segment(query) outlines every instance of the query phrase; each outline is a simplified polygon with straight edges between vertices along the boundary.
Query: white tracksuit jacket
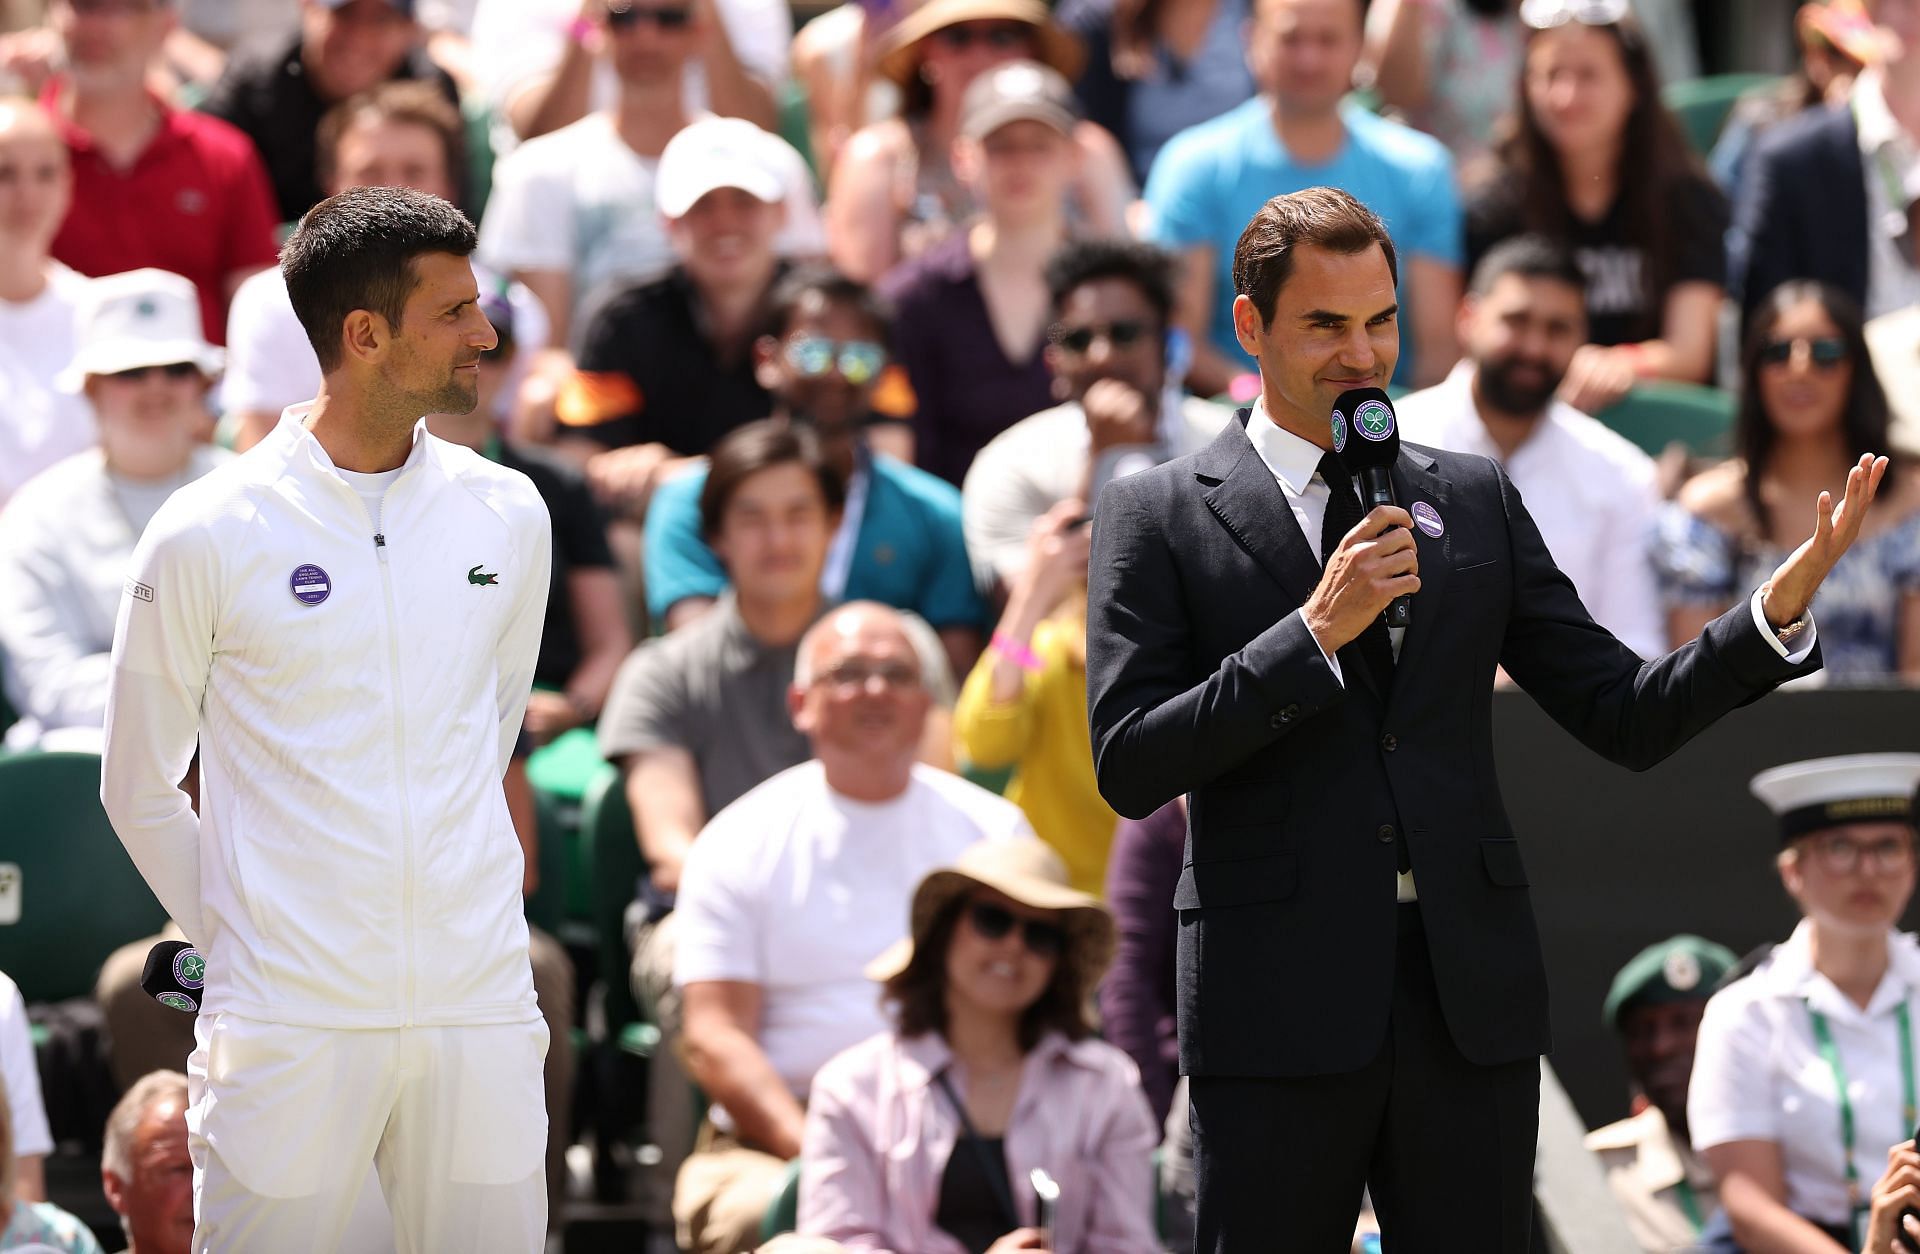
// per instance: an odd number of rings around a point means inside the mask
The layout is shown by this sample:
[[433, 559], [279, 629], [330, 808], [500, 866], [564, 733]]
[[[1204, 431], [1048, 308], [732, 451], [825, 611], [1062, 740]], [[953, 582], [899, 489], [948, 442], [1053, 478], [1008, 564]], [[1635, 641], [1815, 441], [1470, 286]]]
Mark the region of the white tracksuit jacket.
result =
[[[363, 503], [300, 421], [297, 406], [259, 446], [173, 495], [136, 546], [118, 615], [107, 706], [102, 801], [131, 858], [181, 928], [209, 959], [203, 1010], [320, 1029], [526, 1022], [537, 1018], [520, 892], [523, 861], [500, 786], [528, 697], [549, 586], [550, 521], [529, 479], [415, 428], [411, 453], [384, 500], [379, 538]], [[178, 787], [198, 746], [202, 786], [198, 819]]]

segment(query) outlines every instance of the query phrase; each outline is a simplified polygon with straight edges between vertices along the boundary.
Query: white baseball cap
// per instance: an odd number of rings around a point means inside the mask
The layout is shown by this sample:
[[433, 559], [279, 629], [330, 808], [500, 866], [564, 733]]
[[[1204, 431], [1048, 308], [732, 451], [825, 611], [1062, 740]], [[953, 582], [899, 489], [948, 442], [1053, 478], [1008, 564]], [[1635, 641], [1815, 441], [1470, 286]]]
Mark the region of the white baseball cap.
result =
[[208, 343], [203, 336], [200, 303], [193, 282], [179, 275], [153, 267], [93, 279], [86, 284], [76, 315], [76, 354], [55, 381], [63, 391], [81, 392], [88, 376], [114, 374], [143, 367], [189, 362], [211, 377], [224, 367], [224, 350]]
[[701, 118], [675, 134], [661, 153], [656, 171], [656, 202], [659, 212], [668, 219], [682, 218], [700, 198], [719, 188], [737, 188], [770, 205], [783, 202], [786, 190], [776, 137], [744, 119], [716, 117]]

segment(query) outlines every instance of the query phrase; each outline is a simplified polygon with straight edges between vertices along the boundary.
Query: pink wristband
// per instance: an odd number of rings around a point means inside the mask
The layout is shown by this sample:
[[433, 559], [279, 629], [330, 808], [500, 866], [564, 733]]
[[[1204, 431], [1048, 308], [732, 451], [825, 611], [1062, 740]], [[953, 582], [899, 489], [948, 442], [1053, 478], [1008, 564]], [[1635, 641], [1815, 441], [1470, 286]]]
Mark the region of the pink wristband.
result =
[[567, 24], [566, 34], [573, 43], [584, 46], [597, 29], [597, 23], [585, 17], [577, 16]]
[[1036, 673], [1043, 669], [1044, 663], [1028, 646], [1004, 632], [995, 632], [992, 637], [990, 643], [995, 652], [1030, 673]]

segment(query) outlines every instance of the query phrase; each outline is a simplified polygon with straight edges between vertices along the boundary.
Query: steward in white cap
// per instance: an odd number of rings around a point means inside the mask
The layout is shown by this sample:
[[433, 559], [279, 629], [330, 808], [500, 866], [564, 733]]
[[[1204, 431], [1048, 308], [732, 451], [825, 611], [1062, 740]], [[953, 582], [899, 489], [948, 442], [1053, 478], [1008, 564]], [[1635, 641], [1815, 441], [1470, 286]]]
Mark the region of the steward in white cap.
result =
[[1694, 1143], [1718, 1176], [1728, 1240], [1743, 1248], [1887, 1250], [1903, 1208], [1901, 1188], [1920, 1184], [1920, 1163], [1909, 1143], [1920, 1116], [1914, 1032], [1920, 1013], [1920, 944], [1896, 928], [1915, 884], [1914, 794], [1920, 783], [1920, 753], [1881, 753], [1833, 757], [1777, 766], [1753, 778], [1751, 791], [1777, 815], [1783, 846], [1777, 860], [1783, 884], [1801, 909], [1801, 924], [1750, 974], [1711, 999], [1699, 1031], [1687, 1113]]

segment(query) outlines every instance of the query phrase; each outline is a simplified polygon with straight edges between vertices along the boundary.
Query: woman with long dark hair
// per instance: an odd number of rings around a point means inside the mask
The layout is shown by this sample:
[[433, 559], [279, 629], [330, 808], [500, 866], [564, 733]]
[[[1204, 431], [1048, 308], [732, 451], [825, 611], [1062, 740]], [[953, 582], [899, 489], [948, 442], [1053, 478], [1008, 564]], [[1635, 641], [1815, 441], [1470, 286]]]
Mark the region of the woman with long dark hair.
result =
[[[1776, 289], [1754, 310], [1742, 354], [1740, 407], [1734, 433], [1738, 456], [1693, 478], [1661, 517], [1652, 557], [1668, 608], [1669, 636], [1675, 646], [1696, 636], [1704, 624], [1757, 586], [1778, 560], [1812, 535], [1813, 519], [1794, 504], [1826, 491], [1839, 492], [1850, 466], [1866, 451], [1889, 448], [1887, 401], [1867, 357], [1860, 311], [1844, 293], [1825, 284], [1795, 280]], [[1817, 616], [1825, 673], [1830, 683], [1877, 682], [1895, 676], [1920, 680], [1920, 468], [1895, 453], [1875, 510], [1859, 538], [1822, 585]]]
[[1640, 379], [1707, 380], [1711, 371], [1725, 278], [1723, 238], [1729, 220], [1726, 202], [1689, 150], [1673, 116], [1662, 106], [1652, 48], [1625, 0], [1524, 0], [1519, 13], [1529, 29], [1514, 118], [1497, 149], [1498, 173], [1468, 199], [1468, 270], [1495, 242], [1521, 232], [1540, 233], [1572, 249], [1588, 278], [1589, 343], [1578, 351], [1561, 389], [1563, 400], [1590, 413], [1616, 402]]
[[1159, 1248], [1151, 1227], [1151, 1154], [1156, 1135], [1134, 1065], [1121, 1051], [1095, 1038], [1088, 1010], [1092, 993], [1115, 950], [1115, 923], [1096, 898], [1071, 888], [1059, 857], [1039, 841], [983, 841], [921, 881], [911, 902], [910, 941], [876, 959], [867, 972], [881, 981], [897, 1027], [835, 1056], [816, 1074], [806, 1114], [799, 1195], [799, 1232], [835, 1239], [849, 1250], [952, 1254], [1007, 1254], [1026, 1249], [1062, 1254], [1149, 1254]]

